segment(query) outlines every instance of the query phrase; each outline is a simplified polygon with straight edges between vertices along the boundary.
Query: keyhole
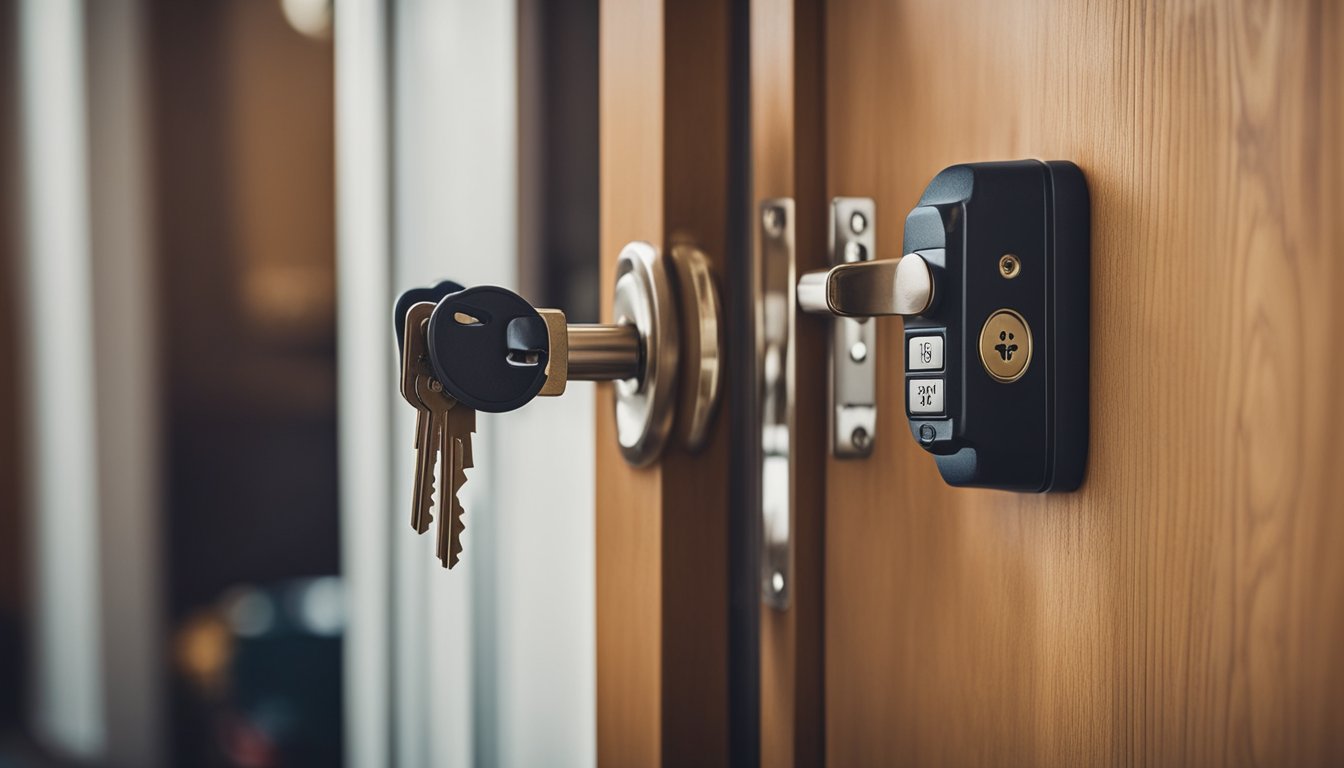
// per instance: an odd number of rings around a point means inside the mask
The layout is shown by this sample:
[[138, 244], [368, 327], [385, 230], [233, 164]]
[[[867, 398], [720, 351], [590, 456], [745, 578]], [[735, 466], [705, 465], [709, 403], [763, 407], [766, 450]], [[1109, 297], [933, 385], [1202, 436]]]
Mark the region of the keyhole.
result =
[[477, 318], [462, 312], [455, 312], [453, 316], [455, 321], [460, 325], [469, 326], [477, 326], [482, 325], [481, 321]]

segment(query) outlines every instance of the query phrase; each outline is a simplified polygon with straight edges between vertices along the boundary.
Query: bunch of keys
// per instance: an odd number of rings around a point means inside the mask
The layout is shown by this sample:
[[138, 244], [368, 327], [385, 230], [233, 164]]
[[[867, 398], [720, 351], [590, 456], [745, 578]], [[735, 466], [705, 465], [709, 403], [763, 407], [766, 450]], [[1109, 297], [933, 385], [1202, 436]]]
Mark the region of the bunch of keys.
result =
[[[473, 467], [472, 434], [476, 429], [476, 411], [500, 412], [517, 409], [537, 395], [546, 383], [550, 348], [548, 323], [532, 306], [512, 292], [491, 285], [468, 289], [447, 280], [434, 287], [409, 290], [397, 302], [394, 319], [401, 351], [400, 394], [417, 412], [415, 444], [417, 455], [412, 497], [411, 527], [419, 534], [427, 532], [434, 519], [436, 465], [440, 489], [438, 503], [437, 557], [445, 568], [453, 568], [461, 557], [464, 510], [457, 495], [467, 479], [465, 470]], [[560, 314], [558, 326], [563, 334], [564, 322]]]
[[[433, 373], [428, 350], [428, 325], [435, 305], [434, 301], [418, 301], [408, 293], [406, 307], [399, 302], [401, 349], [401, 374], [400, 387], [403, 398], [417, 410], [415, 445], [417, 454], [412, 499], [411, 527], [419, 534], [424, 534], [433, 522], [434, 470], [437, 463], [441, 491], [437, 540], [437, 557], [446, 569], [455, 566], [460, 559], [464, 511], [457, 495], [466, 480], [465, 469], [473, 466], [471, 436], [475, 429], [475, 412], [449, 396]], [[445, 291], [461, 288], [455, 284], [440, 284]]]

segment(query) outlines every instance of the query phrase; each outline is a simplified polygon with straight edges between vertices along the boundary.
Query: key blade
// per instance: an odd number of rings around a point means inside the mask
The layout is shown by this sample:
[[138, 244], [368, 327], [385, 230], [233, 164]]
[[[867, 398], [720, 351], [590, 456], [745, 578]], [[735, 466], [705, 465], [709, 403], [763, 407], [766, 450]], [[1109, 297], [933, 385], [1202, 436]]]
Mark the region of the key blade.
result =
[[452, 436], [451, 421], [451, 410], [442, 413], [444, 427], [439, 434], [439, 449], [440, 457], [439, 470], [442, 487], [436, 551], [437, 556], [444, 568], [451, 568], [450, 562], [456, 562], [451, 556], [452, 529], [454, 520], [460, 518], [460, 506], [457, 500], [456, 475], [455, 469], [460, 460], [457, 442]]
[[449, 515], [450, 519], [449, 524], [450, 537], [447, 567], [452, 569], [459, 561], [462, 550], [461, 535], [466, 527], [463, 520], [465, 512], [461, 505], [456, 492], [467, 480], [462, 463], [464, 452], [464, 441], [459, 438], [454, 438], [454, 492], [452, 496]]
[[428, 346], [426, 330], [429, 316], [433, 310], [433, 304], [422, 302], [409, 307], [404, 320], [405, 334], [402, 352], [401, 389], [403, 398], [417, 410], [415, 442], [416, 453], [415, 474], [412, 497], [411, 526], [419, 535], [425, 533], [434, 519], [430, 511], [433, 502], [435, 453], [434, 416], [420, 390], [428, 386]]
[[454, 436], [462, 441], [463, 457], [462, 465], [464, 469], [474, 467], [474, 463], [472, 443], [472, 435], [476, 430], [476, 411], [461, 405], [454, 409], [457, 413], [453, 415]]
[[417, 418], [417, 448], [415, 480], [413, 490], [411, 527], [418, 534], [425, 534], [434, 518], [430, 510], [433, 502], [435, 457], [437, 447], [434, 440], [436, 433], [435, 424], [427, 411], [422, 411], [423, 421]]
[[[425, 374], [416, 378], [414, 391], [431, 416], [431, 426], [427, 429], [422, 444], [427, 446], [422, 456], [418, 470], [431, 479], [437, 462], [440, 482], [439, 518], [441, 531], [444, 524], [444, 501], [452, 495], [451, 478], [451, 460], [447, 449], [449, 436], [448, 415], [455, 405], [455, 401], [445, 395], [437, 382]], [[419, 520], [416, 530], [421, 533], [426, 532], [433, 517], [427, 516]], [[438, 547], [446, 552], [446, 542]], [[425, 481], [431, 484], [432, 492], [432, 479]], [[441, 541], [445, 537], [440, 533]]]
[[444, 497], [441, 507], [439, 556], [445, 567], [452, 568], [459, 562], [462, 549], [462, 534], [465, 528], [464, 519], [465, 511], [461, 504], [459, 495], [461, 488], [468, 481], [464, 469], [471, 464], [471, 436], [476, 424], [476, 412], [458, 402], [447, 414], [447, 433], [443, 442], [451, 456], [452, 463], [446, 475]]

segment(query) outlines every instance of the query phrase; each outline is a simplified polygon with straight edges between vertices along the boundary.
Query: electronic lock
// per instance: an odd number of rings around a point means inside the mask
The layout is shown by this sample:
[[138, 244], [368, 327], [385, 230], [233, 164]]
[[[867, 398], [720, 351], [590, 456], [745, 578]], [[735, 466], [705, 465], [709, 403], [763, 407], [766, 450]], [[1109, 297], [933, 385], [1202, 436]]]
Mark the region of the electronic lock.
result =
[[872, 389], [852, 379], [875, 376], [873, 331], [856, 325], [876, 316], [903, 315], [901, 397], [913, 438], [933, 456], [948, 484], [1033, 492], [1075, 490], [1083, 481], [1088, 447], [1090, 205], [1086, 181], [1080, 169], [1070, 162], [1019, 161], [957, 165], [938, 173], [906, 220], [901, 259], [871, 261], [876, 214], [871, 199], [838, 198], [833, 205], [832, 269], [803, 275], [797, 286], [797, 301], [804, 311], [837, 316], [831, 351], [833, 448], [837, 456], [867, 455], [875, 436], [872, 426], [864, 430], [862, 452], [844, 438], [857, 412], [874, 424], [876, 402], [845, 402], [846, 397]]

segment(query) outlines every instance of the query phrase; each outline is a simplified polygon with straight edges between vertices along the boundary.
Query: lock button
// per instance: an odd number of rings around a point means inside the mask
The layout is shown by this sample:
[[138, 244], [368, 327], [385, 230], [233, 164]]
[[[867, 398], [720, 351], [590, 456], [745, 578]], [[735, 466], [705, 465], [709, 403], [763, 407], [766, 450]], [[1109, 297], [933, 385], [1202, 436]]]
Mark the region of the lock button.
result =
[[908, 405], [910, 414], [917, 415], [941, 414], [944, 410], [944, 380], [940, 378], [936, 379], [910, 379], [908, 383]]
[[909, 338], [906, 358], [908, 371], [942, 370], [944, 363], [944, 349], [943, 338], [940, 334], [932, 336], [914, 336]]
[[1023, 375], [1031, 362], [1032, 352], [1032, 339], [1029, 326], [1021, 315], [1009, 309], [1000, 309], [992, 314], [982, 328], [979, 341], [979, 351], [982, 364], [991, 377], [997, 381], [1006, 383], [1015, 381]]

